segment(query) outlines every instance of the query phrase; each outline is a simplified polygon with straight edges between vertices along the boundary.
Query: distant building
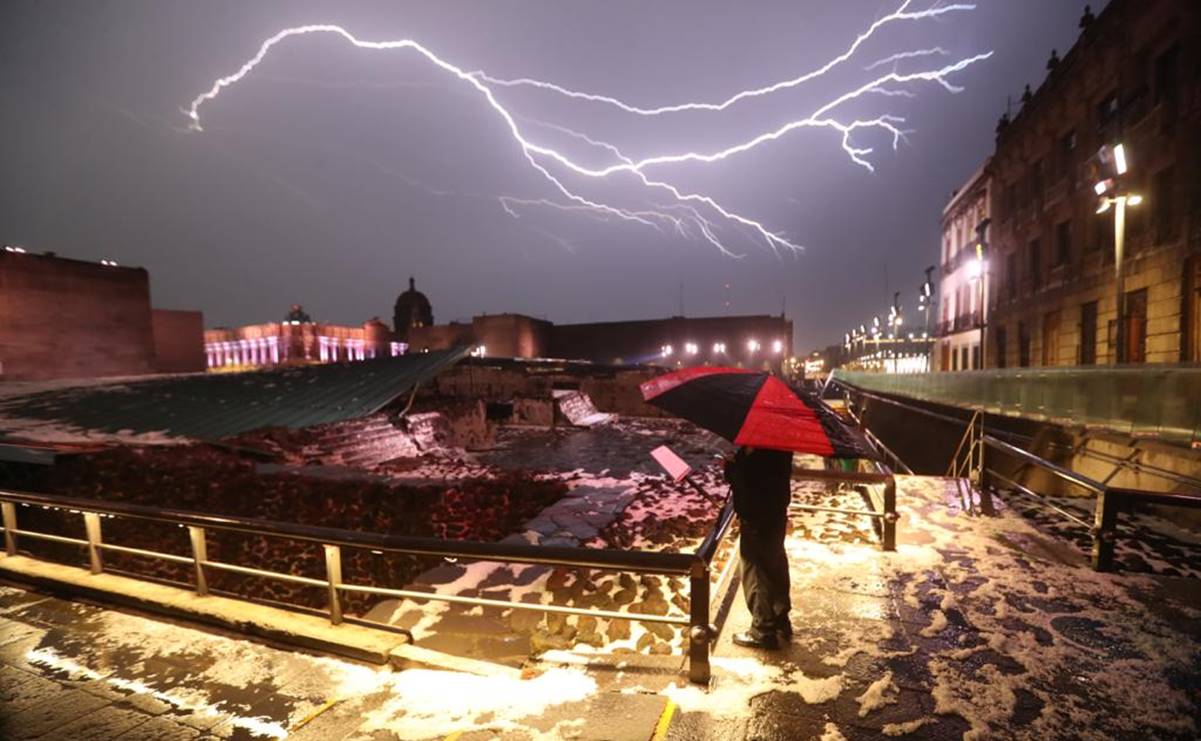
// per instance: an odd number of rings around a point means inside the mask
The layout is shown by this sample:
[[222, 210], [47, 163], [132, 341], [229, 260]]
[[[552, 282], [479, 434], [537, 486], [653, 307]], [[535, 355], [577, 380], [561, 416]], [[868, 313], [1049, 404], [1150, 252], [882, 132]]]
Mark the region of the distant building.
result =
[[404, 354], [405, 343], [395, 341], [392, 330], [376, 317], [359, 326], [347, 326], [316, 322], [298, 305], [293, 305], [283, 321], [229, 328], [215, 328], [204, 331], [204, 351], [208, 368], [212, 370], [229, 370], [289, 364], [321, 363], [362, 360]]
[[595, 362], [625, 364], [657, 364], [674, 366], [719, 365], [780, 370], [784, 360], [792, 355], [793, 323], [783, 316], [759, 315], [693, 318], [680, 316], [661, 319], [562, 325], [553, 325], [550, 330], [548, 350], [552, 357], [590, 360]]
[[397, 340], [403, 342], [407, 341], [410, 330], [431, 327], [434, 323], [431, 304], [426, 296], [415, 289], [415, 279], [410, 276], [408, 290], [400, 294], [396, 300], [394, 308], [393, 327]]
[[0, 249], [0, 381], [96, 377], [204, 370], [201, 312], [151, 309], [148, 271], [142, 268], [122, 267], [107, 259], [99, 263], [56, 257], [52, 253], [33, 254], [15, 246]]
[[987, 324], [989, 266], [982, 251], [988, 242], [991, 181], [990, 166], [987, 160], [951, 198], [944, 208], [941, 221], [941, 276], [939, 285], [934, 368], [944, 371], [955, 371], [982, 368], [982, 330]]
[[394, 330], [373, 318], [360, 327], [317, 323], [299, 306], [293, 306], [283, 322], [211, 329], [204, 332], [208, 368], [230, 370], [290, 363], [312, 363], [354, 361], [412, 352], [424, 352], [466, 346], [478, 357], [505, 358], [550, 358], [587, 361], [609, 365], [657, 364], [670, 366], [727, 365], [780, 370], [792, 351], [792, 322], [781, 316], [746, 316], [699, 318], [675, 317], [667, 319], [563, 325], [515, 313], [485, 314], [473, 317], [470, 322], [433, 323], [432, 305], [410, 277], [408, 289], [395, 302]]
[[779, 368], [792, 351], [792, 322], [782, 317], [764, 315], [702, 318], [674, 317], [663, 319], [577, 324], [558, 324], [518, 314], [505, 313], [475, 316], [470, 322], [453, 322], [443, 325], [409, 326], [407, 333], [410, 352], [444, 349], [458, 345], [471, 345], [478, 356], [522, 358], [540, 357], [588, 361], [605, 364], [724, 365]]
[[988, 247], [991, 279], [987, 366], [1088, 365], [1114, 362], [1117, 312], [1113, 209], [1098, 215], [1099, 199], [1092, 186], [1104, 176], [1098, 150], [1122, 143], [1130, 171], [1120, 179], [1123, 192], [1142, 195], [1143, 203], [1127, 210], [1125, 250], [1125, 354], [1128, 362], [1201, 362], [1201, 75], [1201, 3], [1166, 0], [1114, 0], [1095, 18], [1085, 15], [1079, 40], [1065, 56], [1048, 60], [1049, 75], [1038, 89], [1023, 96], [1022, 108], [1012, 120], [1001, 117], [992, 163], [992, 227]]

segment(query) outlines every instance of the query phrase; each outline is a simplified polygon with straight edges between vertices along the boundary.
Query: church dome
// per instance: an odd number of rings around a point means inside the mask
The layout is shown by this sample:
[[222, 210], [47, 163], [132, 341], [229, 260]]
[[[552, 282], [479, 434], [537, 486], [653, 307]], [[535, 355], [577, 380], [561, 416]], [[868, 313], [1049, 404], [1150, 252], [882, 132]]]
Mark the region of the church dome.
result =
[[406, 338], [409, 329], [434, 325], [432, 307], [427, 297], [422, 293], [416, 290], [414, 278], [410, 277], [409, 282], [409, 288], [398, 296], [394, 309], [394, 328], [398, 337], [402, 339]]

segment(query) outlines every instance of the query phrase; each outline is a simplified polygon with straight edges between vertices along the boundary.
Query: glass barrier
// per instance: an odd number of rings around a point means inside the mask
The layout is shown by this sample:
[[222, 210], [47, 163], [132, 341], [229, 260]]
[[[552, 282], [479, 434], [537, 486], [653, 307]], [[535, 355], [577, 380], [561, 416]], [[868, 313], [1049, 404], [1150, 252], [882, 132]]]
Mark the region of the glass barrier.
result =
[[1093, 427], [1141, 437], [1153, 437], [1189, 444], [1201, 440], [1201, 365], [1136, 365], [1119, 367], [1020, 368], [915, 374], [887, 374], [835, 369], [833, 379], [866, 391], [890, 394], [947, 405], [1074, 426]]

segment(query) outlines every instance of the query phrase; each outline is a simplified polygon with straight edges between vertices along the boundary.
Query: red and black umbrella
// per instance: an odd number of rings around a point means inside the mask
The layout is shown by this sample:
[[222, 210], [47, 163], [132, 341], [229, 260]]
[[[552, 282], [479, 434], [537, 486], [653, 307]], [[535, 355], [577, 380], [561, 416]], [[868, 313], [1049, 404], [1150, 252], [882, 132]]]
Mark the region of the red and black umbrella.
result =
[[640, 387], [644, 401], [713, 432], [737, 445], [843, 458], [873, 458], [861, 436], [841, 421], [834, 412], [816, 398], [804, 393], [799, 394], [772, 374], [742, 369], [718, 367], [699, 367], [680, 370], [644, 382]]

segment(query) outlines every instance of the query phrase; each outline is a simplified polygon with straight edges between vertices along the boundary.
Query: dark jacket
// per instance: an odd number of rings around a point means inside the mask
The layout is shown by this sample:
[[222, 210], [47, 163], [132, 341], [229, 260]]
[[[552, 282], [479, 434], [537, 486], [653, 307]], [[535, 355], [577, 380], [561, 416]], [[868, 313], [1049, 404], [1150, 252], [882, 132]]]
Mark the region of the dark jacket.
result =
[[732, 460], [726, 463], [724, 472], [726, 480], [731, 484], [735, 511], [744, 520], [769, 524], [782, 521], [785, 516], [790, 497], [790, 486], [792, 462], [792, 453], [762, 449], [741, 448]]

